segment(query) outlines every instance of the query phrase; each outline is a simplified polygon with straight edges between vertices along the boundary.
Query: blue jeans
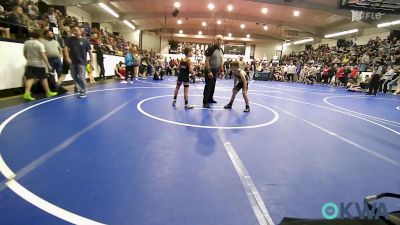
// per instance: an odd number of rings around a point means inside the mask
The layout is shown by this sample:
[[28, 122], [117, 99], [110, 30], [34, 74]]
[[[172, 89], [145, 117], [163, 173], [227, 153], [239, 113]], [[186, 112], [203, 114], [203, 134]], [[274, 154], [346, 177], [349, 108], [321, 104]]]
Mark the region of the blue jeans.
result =
[[70, 66], [70, 72], [72, 77], [76, 83], [79, 91], [82, 94], [86, 93], [86, 65], [72, 64]]
[[60, 77], [62, 73], [62, 64], [61, 59], [57, 57], [52, 57], [54, 58], [48, 58], [49, 63], [53, 69], [54, 70], [50, 72], [52, 72], [56, 71], [58, 77]]

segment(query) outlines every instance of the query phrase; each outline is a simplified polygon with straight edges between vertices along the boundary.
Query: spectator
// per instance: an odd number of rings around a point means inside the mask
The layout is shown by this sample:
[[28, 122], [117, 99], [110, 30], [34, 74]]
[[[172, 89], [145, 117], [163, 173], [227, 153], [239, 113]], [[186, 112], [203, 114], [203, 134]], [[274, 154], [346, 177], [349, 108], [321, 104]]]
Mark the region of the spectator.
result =
[[[50, 72], [54, 72], [55, 71], [57, 73], [58, 79], [64, 80], [65, 79], [65, 75], [63, 75], [62, 70], [62, 64], [61, 60], [62, 54], [62, 49], [58, 41], [54, 40], [54, 35], [52, 31], [46, 30], [43, 33], [43, 39], [40, 40], [43, 44], [45, 48], [47, 57], [50, 65], [51, 65], [52, 69]], [[57, 89], [58, 93], [62, 94], [67, 92], [67, 91], [63, 86], [62, 88], [62, 83], [59, 83]]]
[[381, 90], [382, 88], [384, 94], [385, 93], [387, 92], [387, 86], [391, 80], [392, 80], [394, 75], [395, 75], [395, 70], [390, 66], [389, 66], [386, 73], [381, 77], [380, 82], [381, 84], [382, 82]]
[[77, 85], [79, 93], [78, 98], [86, 98], [86, 81], [85, 76], [87, 61], [87, 53], [89, 53], [90, 59], [89, 63], [92, 64], [93, 62], [93, 56], [91, 50], [90, 44], [86, 39], [82, 37], [82, 31], [80, 27], [74, 26], [72, 29], [74, 36], [69, 38], [64, 49], [66, 60], [70, 65], [71, 75]]
[[17, 0], [2, 0], [1, 3], [1, 5], [5, 8], [3, 9], [7, 12], [13, 11], [15, 8], [15, 7], [19, 6], [19, 1]]
[[115, 68], [114, 69], [115, 79], [121, 79], [121, 80], [125, 78], [124, 74], [125, 75], [126, 75], [125, 72], [125, 67], [123, 70], [123, 74], [122, 71], [122, 64], [120, 67], [120, 64], [116, 64]]
[[[157, 55], [157, 57], [155, 63], [155, 69], [154, 78], [152, 79], [157, 80], [163, 80], [163, 73], [164, 75], [163, 68], [163, 62], [162, 57], [161, 55]], [[191, 74], [193, 80], [195, 76], [195, 75], [196, 74]]]
[[353, 82], [353, 84], [357, 84], [358, 82], [359, 77], [360, 73], [360, 72], [357, 66], [354, 66], [351, 71], [349, 77], [349, 81]]
[[56, 17], [54, 8], [50, 7], [48, 10], [48, 19], [50, 27], [58, 27], [58, 22]]
[[22, 7], [18, 6], [16, 6], [13, 10], [8, 16], [8, 22], [14, 25], [22, 26], [26, 24], [24, 20], [24, 15]]
[[292, 61], [289, 66], [287, 68], [287, 73], [288, 81], [293, 82], [294, 80], [294, 76], [296, 69], [296, 65], [295, 67]]
[[396, 92], [398, 93], [400, 89], [400, 80], [399, 67], [396, 67], [395, 69], [395, 73], [396, 73], [393, 77], [393, 79], [390, 83], [389, 81], [388, 88], [389, 92], [391, 92], [394, 85], [397, 85], [397, 91], [395, 91], [396, 94]]
[[362, 57], [361, 60], [360, 70], [361, 72], [365, 72], [370, 62], [370, 58], [368, 52], [365, 52]]
[[106, 79], [105, 74], [104, 62], [104, 58], [103, 51], [101, 47], [101, 41], [97, 39], [97, 35], [93, 35], [95, 36], [95, 41], [93, 47], [96, 54], [97, 63], [100, 68], [100, 72], [99, 75], [102, 80]]
[[39, 10], [35, 3], [31, 1], [29, 1], [28, 4], [28, 12], [27, 14], [36, 20], [40, 18], [39, 17], [40, 15]]
[[125, 81], [120, 82], [123, 83], [128, 83], [128, 77], [131, 76], [131, 83], [133, 83], [134, 75], [134, 51], [133, 47], [131, 47], [125, 57], [126, 72]]
[[239, 61], [239, 69], [244, 70], [245, 70], [246, 64], [244, 60], [243, 61], [243, 56], [240, 56], [239, 59], [238, 63]]
[[28, 24], [26, 24], [29, 31], [36, 30], [40, 30], [40, 27], [36, 19], [33, 15], [28, 15], [26, 22]]
[[330, 67], [327, 65], [326, 64], [322, 70], [321, 77], [321, 83], [323, 80], [324, 84], [328, 84], [329, 77], [329, 73]]
[[34, 84], [36, 80], [40, 80], [43, 87], [46, 93], [46, 97], [52, 97], [58, 94], [55, 92], [51, 92], [48, 84], [46, 70], [46, 66], [50, 70], [52, 69], [46, 56], [45, 52], [45, 48], [43, 44], [39, 40], [40, 36], [41, 36], [39, 31], [33, 31], [31, 34], [31, 40], [27, 40], [24, 45], [23, 53], [27, 61], [27, 64], [25, 74], [26, 81], [25, 84], [25, 90], [24, 94], [22, 98], [27, 101], [33, 101], [36, 99], [31, 96], [31, 88], [33, 84]]
[[38, 22], [40, 29], [50, 29], [50, 26], [49, 19], [47, 15], [48, 14], [44, 14]]
[[0, 37], [5, 38], [10, 38], [10, 30], [5, 22], [7, 21], [7, 16], [2, 5], [0, 5]]
[[10, 33], [15, 35], [17, 39], [24, 39], [27, 37], [28, 31], [26, 27], [27, 21], [27, 17], [24, 15], [22, 7], [18, 6], [16, 6], [13, 11], [13, 12], [8, 15], [8, 17], [7, 22], [10, 23]]
[[141, 64], [142, 68], [142, 72], [141, 74], [143, 79], [146, 79], [147, 75], [151, 75], [151, 72], [152, 66], [150, 62], [150, 54], [148, 53], [146, 53], [144, 58], [142, 58]]

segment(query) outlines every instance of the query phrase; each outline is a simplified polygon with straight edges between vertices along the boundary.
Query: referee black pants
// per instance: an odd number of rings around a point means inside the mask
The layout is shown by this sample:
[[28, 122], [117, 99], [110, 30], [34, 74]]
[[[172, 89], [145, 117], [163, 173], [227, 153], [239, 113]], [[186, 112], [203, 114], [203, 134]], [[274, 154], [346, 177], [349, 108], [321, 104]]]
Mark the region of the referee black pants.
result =
[[369, 92], [368, 92], [371, 96], [372, 94], [376, 95], [378, 91], [380, 84], [380, 76], [378, 74], [374, 74], [369, 84]]
[[104, 63], [104, 59], [97, 59], [98, 66], [100, 67], [100, 71], [99, 76], [100, 78], [104, 78], [105, 80], [105, 72]]
[[216, 81], [220, 71], [211, 69], [210, 71], [212, 72], [213, 76], [214, 77], [210, 78], [209, 79], [208, 74], [205, 74], [205, 86], [203, 94], [203, 104], [207, 105], [210, 101], [214, 100], [213, 98], [215, 89]]

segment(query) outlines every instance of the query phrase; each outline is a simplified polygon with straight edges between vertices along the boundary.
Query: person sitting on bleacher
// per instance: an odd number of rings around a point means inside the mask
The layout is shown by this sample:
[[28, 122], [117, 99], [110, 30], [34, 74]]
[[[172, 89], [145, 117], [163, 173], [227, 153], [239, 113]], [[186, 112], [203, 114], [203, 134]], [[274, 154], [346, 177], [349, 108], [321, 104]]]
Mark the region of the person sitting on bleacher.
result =
[[58, 27], [58, 22], [56, 17], [54, 8], [50, 7], [48, 10], [48, 16], [47, 14], [49, 21], [50, 28], [51, 27]]
[[7, 19], [7, 16], [2, 5], [0, 5], [0, 37], [5, 38], [10, 38], [10, 29], [9, 29], [7, 24], [5, 23]]
[[10, 23], [10, 33], [14, 34], [18, 38], [23, 38], [25, 37], [21, 35], [27, 35], [26, 22], [27, 20], [25, 15], [24, 15], [22, 7], [18, 6], [16, 6], [13, 11], [9, 14], [8, 13], [7, 22]]
[[380, 89], [382, 89], [383, 93], [386, 93], [387, 91], [387, 87], [389, 83], [393, 78], [394, 74], [395, 76], [395, 71], [390, 65], [387, 69], [387, 71], [380, 79], [380, 83], [382, 84]]
[[279, 81], [284, 81], [284, 75], [283, 68], [279, 66], [276, 66], [274, 70], [273, 76], [274, 74], [274, 80]]
[[3, 6], [5, 11], [8, 12], [12, 11], [16, 6], [19, 6], [19, 1], [13, 0], [2, 0], [1, 3]]
[[300, 73], [299, 80], [299, 81], [304, 83], [305, 81], [306, 83], [306, 78], [309, 74], [309, 68], [306, 64], [301, 71]]
[[40, 29], [49, 29], [50, 27], [49, 19], [48, 18], [47, 14], [44, 14], [42, 15], [40, 20], [38, 20], [38, 22]]
[[392, 80], [393, 81], [389, 82], [388, 87], [388, 91], [391, 92], [394, 85], [397, 89], [394, 93], [395, 96], [396, 94], [400, 93], [400, 76], [399, 67], [395, 67], [395, 73], [393, 77], [392, 76]]
[[317, 76], [315, 74], [311, 73], [309, 73], [309, 75], [304, 78], [306, 79], [305, 82], [306, 84], [313, 85], [315, 84]]
[[350, 74], [349, 75], [349, 81], [353, 81], [354, 83], [358, 83], [358, 81], [360, 73], [359, 68], [356, 66], [354, 66], [351, 70]]
[[34, 17], [32, 18], [38, 19], [40, 15], [40, 13], [38, 8], [35, 4], [35, 3], [31, 1], [29, 2], [28, 3], [28, 15]]

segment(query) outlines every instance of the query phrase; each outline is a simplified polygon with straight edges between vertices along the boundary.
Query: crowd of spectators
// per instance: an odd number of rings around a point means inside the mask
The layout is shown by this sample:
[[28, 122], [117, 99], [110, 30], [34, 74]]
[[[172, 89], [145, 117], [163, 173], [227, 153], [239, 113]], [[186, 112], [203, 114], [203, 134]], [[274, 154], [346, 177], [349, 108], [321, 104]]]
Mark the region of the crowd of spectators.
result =
[[130, 43], [124, 40], [124, 38], [117, 33], [112, 33], [104, 29], [93, 27], [87, 22], [80, 21], [75, 17], [67, 15], [60, 10], [48, 5], [42, 1], [22, 0], [0, 0], [0, 37], [7, 39], [20, 40], [24, 41], [28, 39], [28, 34], [34, 30], [41, 30], [39, 31], [49, 30], [53, 31], [57, 38], [71, 36], [71, 32], [70, 27], [75, 26], [80, 26], [84, 31], [85, 37], [90, 40], [92, 44], [95, 42], [101, 46], [101, 50], [106, 54], [125, 55], [130, 44]]
[[[246, 62], [240, 59], [240, 67], [250, 75], [262, 71], [269, 73], [269, 80], [297, 82], [312, 84], [318, 83], [345, 86], [354, 91], [362, 91], [369, 89], [368, 94], [375, 94], [379, 91], [390, 91], [400, 81], [398, 77], [400, 62], [400, 39], [395, 37], [384, 39], [377, 37], [364, 45], [358, 45], [351, 41], [342, 43], [342, 46], [330, 46], [323, 44], [316, 48], [310, 47], [303, 51], [282, 56], [281, 60], [262, 61], [252, 60]], [[81, 22], [75, 17], [66, 15], [60, 10], [47, 5], [43, 1], [21, 0], [0, 0], [0, 37], [7, 39], [15, 39], [26, 40], [29, 33], [35, 30], [44, 31], [51, 30], [62, 48], [65, 39], [71, 35], [71, 27], [76, 26], [81, 27], [84, 36], [94, 48], [100, 68], [100, 77], [105, 78], [102, 63], [102, 54], [113, 54], [123, 56], [131, 55], [135, 63], [127, 66], [127, 62], [120, 62], [115, 69], [115, 76], [128, 82], [128, 77], [155, 75], [153, 79], [162, 79], [163, 74], [174, 75], [178, 72], [179, 59], [166, 58], [152, 51], [146, 51], [126, 41], [117, 33], [111, 33], [104, 29], [93, 27], [87, 22]], [[202, 76], [204, 61], [193, 59], [197, 77]], [[225, 78], [230, 78], [229, 59], [224, 63], [225, 73]], [[360, 76], [365, 72], [369, 72], [368, 76]], [[396, 89], [400, 89], [399, 84]]]
[[[376, 94], [378, 91], [400, 93], [400, 80], [399, 76], [400, 62], [400, 40], [396, 37], [384, 39], [377, 37], [364, 45], [357, 45], [351, 41], [340, 47], [323, 44], [314, 49], [312, 47], [297, 53], [293, 52], [287, 55], [283, 55], [281, 60], [262, 61], [252, 60], [245, 61], [243, 57], [239, 57], [239, 65], [241, 69], [247, 72], [251, 79], [256, 72], [264, 72], [268, 74], [269, 80], [276, 81], [300, 82], [310, 84], [316, 84], [331, 85], [347, 87], [349, 91], [365, 92], [368, 94]], [[145, 73], [150, 74], [154, 73], [157, 80], [159, 74], [173, 75], [177, 74], [179, 65], [179, 58], [164, 58], [160, 55], [154, 56], [153, 54], [149, 56], [149, 63], [144, 66], [140, 65], [139, 75]], [[197, 77], [201, 77], [204, 66], [204, 62], [194, 59], [193, 61]], [[224, 74], [221, 78], [228, 79], [232, 78], [230, 70], [230, 63], [233, 59], [227, 59], [224, 63]], [[397, 90], [391, 89], [397, 85]]]
[[349, 91], [353, 91], [366, 92], [373, 95], [380, 91], [384, 92], [393, 91], [392, 87], [397, 86], [396, 94], [400, 92], [400, 79], [398, 78], [400, 65], [400, 39], [395, 37], [384, 39], [377, 37], [364, 45], [358, 45], [352, 42], [346, 42], [344, 46], [339, 47], [335, 46], [331, 47], [324, 44], [320, 45], [315, 49], [311, 47], [303, 51], [297, 53], [293, 52], [287, 55], [283, 55], [280, 61], [260, 62], [251, 61], [251, 64], [247, 63], [248, 70], [253, 71], [263, 71], [269, 74], [269, 79], [279, 81], [303, 82], [309, 84], [321, 83], [347, 87]]

